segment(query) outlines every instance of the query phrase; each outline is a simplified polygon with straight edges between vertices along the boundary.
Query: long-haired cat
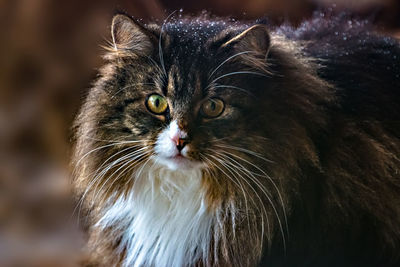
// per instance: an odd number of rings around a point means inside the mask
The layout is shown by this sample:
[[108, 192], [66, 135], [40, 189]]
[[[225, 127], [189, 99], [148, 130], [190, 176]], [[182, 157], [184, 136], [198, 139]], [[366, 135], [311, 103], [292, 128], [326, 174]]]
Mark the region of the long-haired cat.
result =
[[345, 15], [326, 19], [322, 12], [296, 29], [286, 26], [274, 28], [261, 24], [248, 24], [204, 17], [186, 18], [170, 18], [161, 25], [143, 25], [124, 15], [116, 15], [112, 22], [112, 41], [105, 56], [106, 62], [76, 121], [75, 183], [88, 225], [90, 264], [97, 266], [299, 266], [400, 266], [400, 46], [398, 40], [375, 33], [367, 21], [347, 19]]

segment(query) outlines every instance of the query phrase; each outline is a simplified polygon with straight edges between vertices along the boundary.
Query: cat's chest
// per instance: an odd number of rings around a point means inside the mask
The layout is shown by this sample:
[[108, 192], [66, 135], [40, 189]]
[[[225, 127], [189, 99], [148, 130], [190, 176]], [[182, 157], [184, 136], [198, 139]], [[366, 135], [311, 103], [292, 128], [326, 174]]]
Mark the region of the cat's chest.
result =
[[121, 240], [121, 249], [126, 249], [125, 266], [181, 266], [188, 263], [194, 263], [200, 260], [207, 260], [212, 238], [212, 231], [215, 219], [212, 211], [208, 208], [205, 197], [205, 192], [201, 185], [202, 173], [198, 171], [171, 171], [154, 165], [141, 172], [140, 177], [135, 177], [135, 186], [127, 198], [120, 198], [107, 208], [97, 225], [99, 227], [111, 227], [117, 229], [122, 233]]

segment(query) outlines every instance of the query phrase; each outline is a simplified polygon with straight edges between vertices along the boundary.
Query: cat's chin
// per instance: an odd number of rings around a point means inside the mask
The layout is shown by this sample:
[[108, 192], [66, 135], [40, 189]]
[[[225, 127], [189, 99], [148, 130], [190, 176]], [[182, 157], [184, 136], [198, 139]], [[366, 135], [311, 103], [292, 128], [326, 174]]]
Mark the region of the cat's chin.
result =
[[160, 156], [156, 156], [155, 159], [157, 162], [165, 166], [171, 170], [185, 170], [196, 169], [200, 169], [204, 167], [203, 163], [199, 161], [195, 161], [187, 158], [183, 156], [167, 157]]

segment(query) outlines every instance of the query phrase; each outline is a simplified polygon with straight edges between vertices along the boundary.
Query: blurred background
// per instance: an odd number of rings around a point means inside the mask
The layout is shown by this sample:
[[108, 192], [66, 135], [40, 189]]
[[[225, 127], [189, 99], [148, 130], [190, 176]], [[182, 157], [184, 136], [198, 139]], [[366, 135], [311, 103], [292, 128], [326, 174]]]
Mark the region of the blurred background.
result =
[[84, 237], [74, 221], [70, 219], [74, 206], [71, 195], [69, 159], [71, 152], [71, 125], [88, 90], [102, 63], [100, 46], [109, 38], [111, 17], [120, 10], [144, 21], [163, 20], [171, 11], [182, 9], [184, 14], [198, 14], [204, 9], [216, 15], [249, 20], [267, 16], [276, 24], [287, 22], [295, 25], [312, 14], [317, 8], [324, 7], [340, 10], [349, 10], [364, 17], [370, 18], [382, 30], [391, 35], [400, 37], [400, 0], [245, 0], [204, 0], [200, 1], [166, 0], [71, 0], [67, 1], [45, 0], [0, 0], [0, 266], [75, 266], [85, 256], [81, 251]]

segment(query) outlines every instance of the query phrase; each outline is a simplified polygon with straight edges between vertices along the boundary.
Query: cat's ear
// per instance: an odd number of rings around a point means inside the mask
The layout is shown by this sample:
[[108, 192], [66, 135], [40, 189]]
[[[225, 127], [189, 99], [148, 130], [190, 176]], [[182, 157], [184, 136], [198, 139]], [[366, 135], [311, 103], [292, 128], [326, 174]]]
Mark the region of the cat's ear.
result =
[[223, 44], [222, 47], [233, 47], [239, 51], [253, 51], [265, 55], [268, 53], [270, 46], [270, 36], [268, 30], [266, 26], [261, 24], [257, 24], [245, 30], [228, 41]]
[[119, 14], [113, 17], [111, 28], [111, 32], [113, 45], [113, 49], [117, 52], [122, 54], [129, 53], [133, 55], [150, 55], [154, 48], [154, 43], [157, 37], [150, 31], [143, 26], [143, 25], [127, 16], [125, 15]]

